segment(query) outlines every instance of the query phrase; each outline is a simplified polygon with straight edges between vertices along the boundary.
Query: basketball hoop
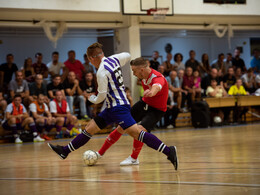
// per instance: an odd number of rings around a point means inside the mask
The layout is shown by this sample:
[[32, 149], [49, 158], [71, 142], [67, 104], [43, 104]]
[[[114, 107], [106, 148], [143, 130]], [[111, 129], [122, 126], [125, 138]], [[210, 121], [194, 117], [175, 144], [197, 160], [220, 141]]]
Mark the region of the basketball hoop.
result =
[[148, 10], [147, 11], [147, 15], [153, 15], [153, 19], [156, 20], [164, 20], [166, 15], [169, 10], [169, 8], [160, 8], [154, 9], [156, 8], [152, 8]]

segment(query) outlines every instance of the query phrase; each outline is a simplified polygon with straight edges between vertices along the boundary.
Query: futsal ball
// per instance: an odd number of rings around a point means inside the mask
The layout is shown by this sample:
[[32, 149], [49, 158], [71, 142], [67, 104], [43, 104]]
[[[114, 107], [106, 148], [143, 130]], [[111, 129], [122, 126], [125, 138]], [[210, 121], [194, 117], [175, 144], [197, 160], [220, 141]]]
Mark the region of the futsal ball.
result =
[[214, 123], [217, 123], [215, 124], [220, 123], [222, 122], [222, 120], [219, 116], [215, 116], [214, 119]]
[[97, 153], [95, 151], [91, 150], [88, 150], [84, 152], [83, 155], [83, 160], [86, 165], [91, 166], [96, 164], [98, 159]]

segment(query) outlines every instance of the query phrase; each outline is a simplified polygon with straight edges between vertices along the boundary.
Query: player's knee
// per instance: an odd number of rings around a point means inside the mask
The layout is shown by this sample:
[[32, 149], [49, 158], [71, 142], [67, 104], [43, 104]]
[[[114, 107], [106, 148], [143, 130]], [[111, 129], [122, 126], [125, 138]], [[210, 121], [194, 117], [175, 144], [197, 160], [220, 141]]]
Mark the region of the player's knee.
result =
[[8, 122], [10, 123], [8, 124], [15, 124], [16, 122], [16, 118], [12, 118], [11, 119], [10, 118]]

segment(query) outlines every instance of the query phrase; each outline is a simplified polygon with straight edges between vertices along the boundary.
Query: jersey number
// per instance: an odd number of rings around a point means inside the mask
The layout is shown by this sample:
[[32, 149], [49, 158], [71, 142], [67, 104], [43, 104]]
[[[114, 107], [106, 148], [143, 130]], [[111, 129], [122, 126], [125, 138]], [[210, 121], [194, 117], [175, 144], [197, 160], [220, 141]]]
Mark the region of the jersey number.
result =
[[116, 78], [116, 79], [118, 83], [119, 87], [123, 86], [123, 79], [122, 75], [121, 68], [118, 68], [114, 70], [114, 71]]

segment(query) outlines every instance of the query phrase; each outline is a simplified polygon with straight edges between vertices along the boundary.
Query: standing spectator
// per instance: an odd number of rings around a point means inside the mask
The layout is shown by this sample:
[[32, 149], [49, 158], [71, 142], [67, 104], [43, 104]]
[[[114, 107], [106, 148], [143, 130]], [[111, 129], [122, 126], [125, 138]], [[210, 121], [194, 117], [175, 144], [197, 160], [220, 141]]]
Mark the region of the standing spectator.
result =
[[158, 68], [158, 72], [159, 72], [163, 75], [165, 76], [165, 67], [162, 65], [161, 64]]
[[236, 79], [240, 79], [242, 76], [242, 71], [240, 67], [238, 67], [237, 69], [236, 67], [235, 74]]
[[49, 70], [49, 74], [51, 78], [50, 78], [51, 80], [53, 76], [54, 78], [54, 75], [61, 75], [61, 82], [62, 82], [67, 78], [68, 72], [68, 68], [63, 64], [65, 63], [59, 62], [59, 53], [56, 51], [55, 50], [52, 54], [52, 61], [47, 64], [48, 70]]
[[223, 82], [225, 90], [226, 90], [228, 91], [232, 85], [234, 85], [236, 83], [236, 79], [234, 75], [234, 70], [232, 66], [230, 67], [229, 67], [226, 75], [224, 75], [223, 80]]
[[250, 63], [252, 69], [253, 67], [254, 71], [260, 73], [260, 59], [259, 55], [260, 55], [259, 49], [254, 49], [253, 52], [253, 58]]
[[154, 51], [152, 56], [152, 60], [150, 60], [150, 67], [156, 70], [158, 70], [158, 68], [160, 64], [157, 60], [158, 60], [159, 56], [159, 52], [158, 51]]
[[25, 59], [23, 68], [21, 69], [23, 73], [23, 76], [26, 81], [30, 83], [34, 81], [35, 77], [34, 67], [33, 69], [32, 64], [32, 60], [30, 57]]
[[52, 82], [47, 85], [47, 89], [48, 95], [50, 99], [54, 99], [55, 97], [56, 90], [57, 91], [61, 91], [62, 94], [64, 99], [65, 99], [65, 95], [63, 83], [62, 85], [61, 80], [61, 76], [59, 75], [54, 75], [53, 79], [52, 77]]
[[232, 54], [231, 53], [227, 53], [226, 58], [225, 60], [224, 58], [224, 65], [226, 72], [228, 69], [228, 68], [233, 66], [232, 63]]
[[171, 64], [172, 56], [172, 54], [171, 53], [167, 53], [167, 57], [166, 55], [167, 60], [163, 62], [164, 70], [165, 68], [164, 74], [165, 76], [169, 76], [170, 71], [173, 69], [173, 64]]
[[194, 80], [192, 67], [188, 66], [186, 69], [185, 74], [183, 78], [183, 88], [186, 92], [187, 90], [187, 96], [184, 98], [187, 99], [188, 108], [190, 108], [194, 99], [195, 99], [195, 91], [193, 87], [194, 85]]
[[194, 84], [193, 88], [195, 92], [195, 98], [201, 98], [201, 78], [198, 70], [195, 70], [193, 73], [194, 80]]
[[183, 57], [184, 56], [180, 53], [176, 53], [174, 56], [174, 59], [175, 63], [173, 65], [173, 69], [177, 70], [177, 71], [181, 69], [185, 70], [183, 69], [185, 69], [185, 65], [182, 63]]
[[199, 70], [202, 77], [202, 78], [208, 75], [209, 74], [210, 74], [211, 67], [210, 67], [208, 54], [204, 53], [201, 58], [201, 62], [199, 67], [201, 68]]
[[14, 62], [14, 58], [13, 54], [7, 54], [6, 59], [6, 63], [1, 64], [0, 69], [0, 87], [4, 88], [3, 89], [3, 93], [6, 94], [7, 92], [6, 88], [7, 89], [9, 84], [12, 79], [13, 75], [18, 69], [15, 63], [12, 62]]
[[253, 68], [250, 68], [246, 71], [248, 72], [244, 74], [241, 78], [244, 86], [247, 92], [248, 91], [250, 93], [254, 93], [257, 88], [257, 86], [255, 78], [256, 77], [254, 73]]
[[68, 53], [68, 60], [64, 62], [64, 63], [68, 69], [70, 73], [71, 72], [74, 72], [76, 76], [76, 78], [80, 81], [82, 80], [82, 76], [84, 72], [84, 67], [80, 61], [76, 59], [75, 60], [76, 55], [74, 50], [70, 50]]
[[185, 68], [190, 67], [194, 70], [193, 71], [196, 69], [198, 69], [199, 63], [195, 58], [196, 54], [194, 50], [191, 50], [189, 53], [190, 59], [189, 57], [189, 61], [188, 59], [185, 64]]
[[38, 52], [38, 53], [35, 54], [36, 62], [32, 65], [34, 69], [35, 74], [42, 74], [43, 76], [43, 78], [47, 78], [48, 76], [48, 69], [46, 65], [47, 64], [42, 63], [42, 58], [43, 58], [42, 54]]
[[86, 54], [84, 54], [84, 64], [83, 65], [85, 69], [85, 73], [91, 72], [95, 74], [96, 74], [96, 68], [91, 64], [90, 63]]
[[24, 142], [20, 139], [19, 133], [18, 135], [18, 130], [24, 129], [25, 126], [28, 125], [34, 136], [34, 142], [41, 141], [42, 141], [42, 138], [38, 135], [36, 127], [33, 118], [29, 117], [25, 107], [21, 102], [22, 102], [22, 98], [20, 94], [16, 94], [13, 98], [13, 99], [12, 103], [8, 104], [5, 114], [5, 118], [2, 125], [5, 130], [12, 130], [13, 135], [15, 139], [15, 143], [19, 144]]
[[35, 78], [35, 82], [33, 83], [29, 86], [30, 96], [30, 101], [32, 102], [37, 100], [38, 96], [38, 95], [42, 94], [44, 97], [44, 102], [48, 104], [49, 102], [49, 100], [47, 96], [47, 87], [45, 83], [43, 81], [43, 76], [41, 74], [37, 74]]
[[68, 77], [63, 84], [65, 91], [65, 93], [68, 104], [71, 114], [74, 114], [73, 105], [80, 103], [80, 114], [81, 118], [85, 119], [89, 119], [89, 118], [86, 113], [86, 108], [85, 99], [83, 95], [82, 96], [82, 91], [79, 85], [79, 81], [76, 78], [76, 76], [74, 72], [69, 72]]
[[93, 118], [96, 114], [97, 105], [90, 102], [88, 99], [91, 95], [96, 95], [97, 89], [96, 79], [94, 78], [94, 74], [91, 72], [89, 72], [85, 74], [85, 78], [84, 81], [80, 82], [80, 87], [83, 92], [83, 96], [85, 97], [86, 107], [87, 115], [91, 118]]
[[216, 63], [212, 64], [212, 67], [217, 68], [215, 69], [221, 70], [221, 71], [224, 75], [226, 73], [225, 64], [224, 66], [224, 61], [225, 57], [223, 53], [221, 53], [218, 55], [218, 59]]
[[239, 68], [241, 68], [242, 73], [244, 73], [246, 71], [246, 67], [243, 59], [240, 58], [240, 51], [237, 47], [234, 52], [234, 57], [232, 59], [232, 65], [236, 68], [234, 69]]

